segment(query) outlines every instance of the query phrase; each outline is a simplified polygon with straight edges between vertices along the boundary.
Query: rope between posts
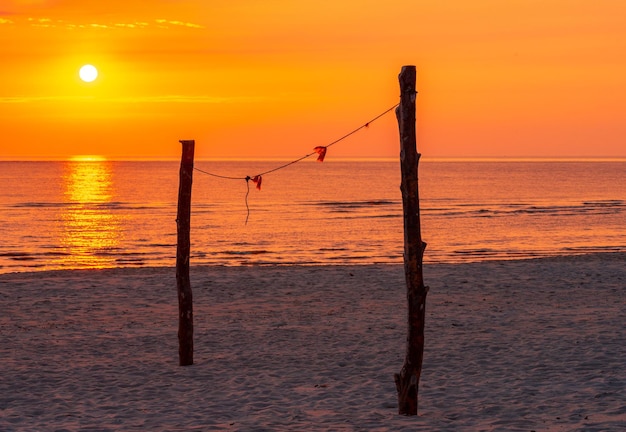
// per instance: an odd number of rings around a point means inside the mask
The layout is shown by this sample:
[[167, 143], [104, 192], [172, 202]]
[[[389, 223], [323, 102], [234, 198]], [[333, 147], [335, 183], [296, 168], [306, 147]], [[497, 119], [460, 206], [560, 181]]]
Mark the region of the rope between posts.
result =
[[250, 213], [248, 202], [249, 190], [249, 181], [251, 180], [256, 184], [256, 188], [261, 190], [262, 176], [281, 170], [317, 154], [319, 162], [323, 162], [328, 148], [344, 140], [364, 128], [367, 128], [371, 124], [399, 106], [399, 103], [387, 109], [367, 122], [337, 139], [324, 146], [318, 146], [314, 148], [314, 151], [301, 157], [271, 169], [252, 176], [247, 176], [243, 177], [237, 176], [222, 175], [207, 171], [194, 167], [195, 170], [206, 175], [218, 178], [230, 180], [245, 180], [247, 188], [245, 198], [245, 202], [247, 213], [245, 224], [247, 225]]

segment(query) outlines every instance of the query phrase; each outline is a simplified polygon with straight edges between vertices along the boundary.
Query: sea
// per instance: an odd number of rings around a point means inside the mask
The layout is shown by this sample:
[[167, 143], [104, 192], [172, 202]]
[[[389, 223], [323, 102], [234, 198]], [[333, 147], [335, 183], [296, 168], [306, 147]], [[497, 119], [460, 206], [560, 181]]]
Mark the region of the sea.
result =
[[[248, 265], [289, 265], [396, 264], [403, 263], [403, 214], [399, 160], [366, 160], [304, 161], [292, 164], [279, 160], [249, 161], [224, 160], [194, 162], [191, 222], [191, 265], [243, 266]], [[519, 259], [604, 252], [626, 252], [626, 160], [452, 160], [423, 158], [418, 164], [422, 240], [427, 243], [423, 263], [451, 263]], [[120, 267], [175, 266], [177, 239], [177, 209], [180, 163], [176, 161], [109, 161], [96, 158], [91, 160], [19, 162], [11, 161], [0, 162], [0, 273]], [[248, 177], [270, 171], [262, 176], [261, 190]]]

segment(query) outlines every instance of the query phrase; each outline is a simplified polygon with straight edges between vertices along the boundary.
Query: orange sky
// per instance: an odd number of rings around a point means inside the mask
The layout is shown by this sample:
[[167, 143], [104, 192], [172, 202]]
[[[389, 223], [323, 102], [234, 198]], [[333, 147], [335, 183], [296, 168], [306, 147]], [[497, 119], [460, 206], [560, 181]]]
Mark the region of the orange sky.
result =
[[[0, 7], [0, 159], [63, 158], [79, 154], [100, 154], [112, 158], [179, 158], [179, 139], [196, 139], [196, 157], [296, 158], [351, 131], [398, 102], [397, 74], [404, 63], [418, 67], [418, 148], [427, 157], [626, 157], [626, 2], [619, 0], [444, 0], [182, 0], [1, 0]], [[396, 157], [399, 151], [396, 118], [391, 114], [330, 149], [327, 157]], [[89, 62], [99, 69], [100, 77], [91, 84], [80, 82], [77, 69]]]

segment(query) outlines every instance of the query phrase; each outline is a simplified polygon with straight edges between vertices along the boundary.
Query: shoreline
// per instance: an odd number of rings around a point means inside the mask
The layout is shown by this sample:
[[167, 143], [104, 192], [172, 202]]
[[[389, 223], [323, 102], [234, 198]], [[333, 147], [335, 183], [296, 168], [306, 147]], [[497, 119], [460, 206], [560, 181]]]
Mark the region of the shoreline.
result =
[[[505, 263], [550, 261], [599, 259], [611, 261], [616, 260], [626, 260], [626, 251], [610, 251], [540, 256], [532, 256], [525, 258], [516, 257], [508, 259], [497, 258], [493, 259], [473, 260], [454, 262], [432, 262], [424, 261], [423, 266], [426, 272], [429, 268], [445, 266], [489, 265], [501, 263]], [[255, 263], [230, 265], [220, 264], [199, 264], [190, 266], [190, 272], [200, 269], [259, 268], [274, 268], [278, 269], [287, 268], [317, 268], [354, 267], [358, 268], [367, 267], [403, 267], [403, 262], [393, 263], [303, 263], [284, 264], [278, 263]], [[80, 272], [119, 271], [160, 271], [166, 269], [175, 270], [175, 265], [167, 266], [119, 266], [84, 268], [69, 268], [16, 271], [0, 273], [0, 281], [5, 277], [20, 275], [35, 275]]]
[[393, 376], [403, 365], [406, 334], [406, 292], [402, 265], [274, 266], [192, 267], [190, 271], [194, 302], [194, 366], [179, 368], [177, 350], [177, 305], [174, 267], [54, 271], [0, 274], [0, 363], [4, 366], [0, 386], [0, 429], [10, 431], [49, 429], [128, 430], [328, 430], [469, 431], [488, 430], [529, 431], [617, 431], [626, 428], [626, 375], [623, 370], [626, 334], [626, 253], [597, 254], [459, 264], [424, 264], [424, 280], [430, 288], [426, 304], [426, 337], [418, 417], [399, 417]]

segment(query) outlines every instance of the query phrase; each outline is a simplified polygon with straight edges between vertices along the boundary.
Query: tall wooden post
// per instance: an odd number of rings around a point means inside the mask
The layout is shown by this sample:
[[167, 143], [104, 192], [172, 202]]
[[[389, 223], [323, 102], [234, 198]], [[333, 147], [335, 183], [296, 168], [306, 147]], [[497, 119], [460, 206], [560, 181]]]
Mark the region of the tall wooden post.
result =
[[421, 238], [418, 180], [418, 164], [420, 155], [417, 151], [416, 142], [416, 70], [415, 66], [403, 66], [399, 78], [401, 97], [396, 113], [399, 125], [401, 150], [400, 155], [402, 180], [401, 185], [404, 219], [404, 266], [407, 289], [408, 313], [408, 329], [406, 355], [403, 366], [399, 374], [395, 374], [394, 378], [398, 394], [399, 414], [408, 415], [417, 415], [418, 407], [418, 389], [422, 366], [424, 343], [425, 302], [428, 289], [424, 284], [422, 267], [424, 250], [426, 245]]
[[179, 365], [184, 366], [193, 365], [193, 310], [192, 293], [189, 274], [191, 197], [195, 140], [181, 140], [182, 148], [182, 155], [181, 159], [177, 219], [177, 240], [176, 275], [179, 310], [179, 327], [178, 331], [179, 347]]

